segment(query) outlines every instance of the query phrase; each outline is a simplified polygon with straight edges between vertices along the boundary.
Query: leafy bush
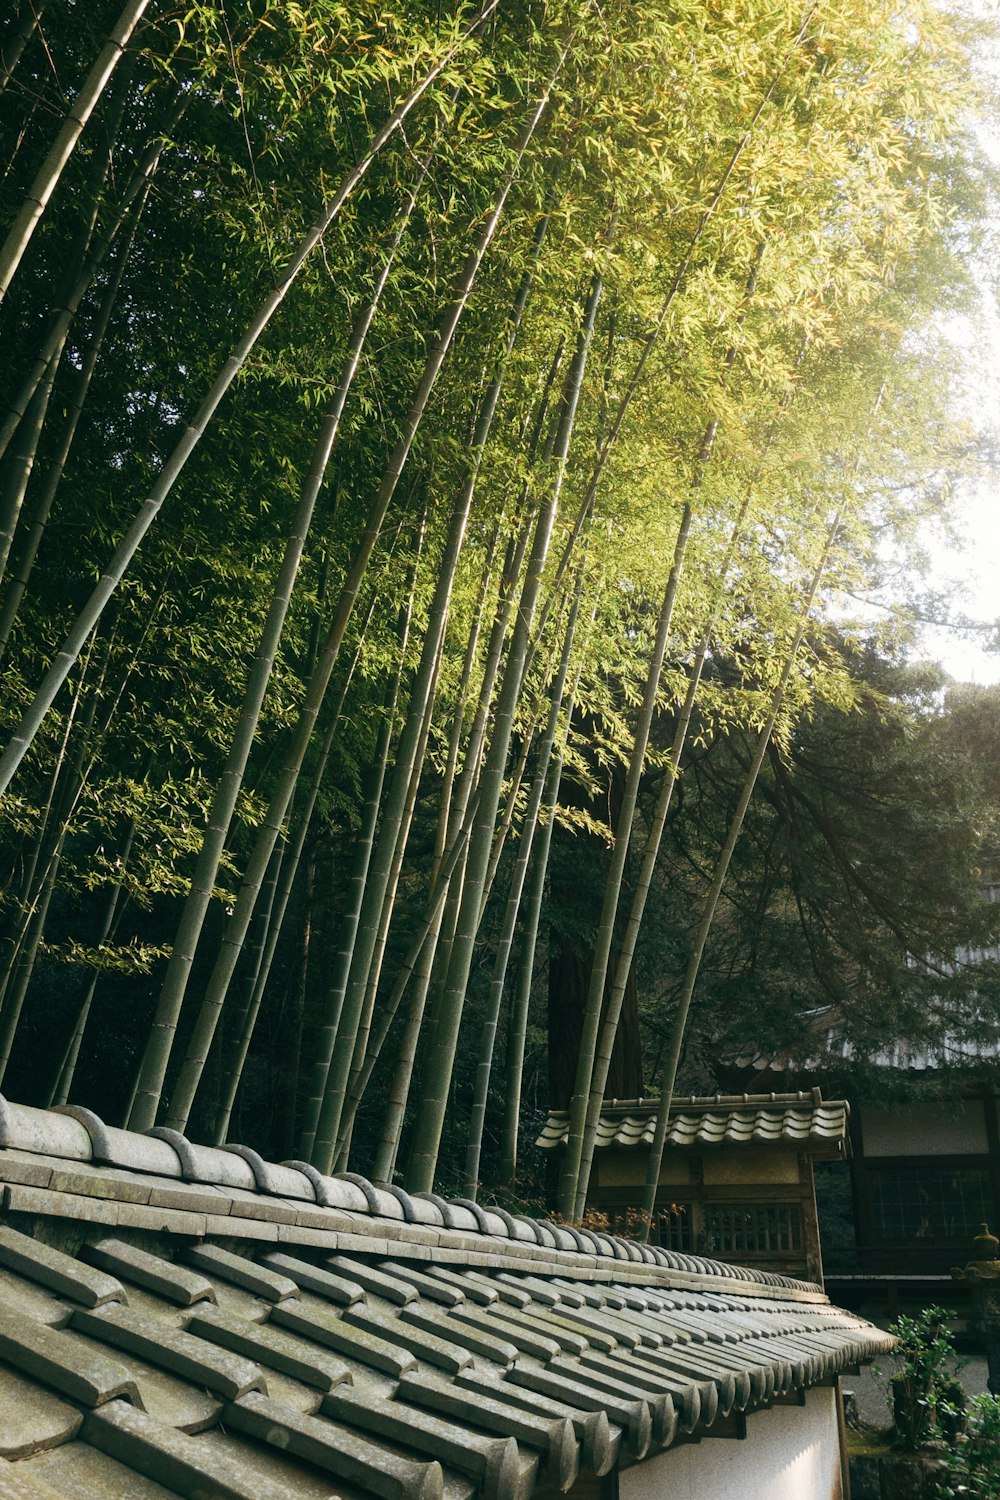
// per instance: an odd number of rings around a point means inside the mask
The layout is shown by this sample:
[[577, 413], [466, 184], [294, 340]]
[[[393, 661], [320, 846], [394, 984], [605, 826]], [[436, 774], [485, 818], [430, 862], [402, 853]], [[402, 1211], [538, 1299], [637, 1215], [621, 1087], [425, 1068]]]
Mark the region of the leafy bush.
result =
[[961, 1429], [964, 1418], [964, 1392], [952, 1369], [955, 1353], [953, 1338], [944, 1325], [950, 1314], [940, 1307], [932, 1305], [913, 1318], [901, 1315], [889, 1328], [898, 1341], [891, 1356], [895, 1367], [888, 1381], [897, 1443], [904, 1451], [913, 1452], [944, 1431], [952, 1441]]
[[1000, 1494], [1000, 1398], [984, 1395], [973, 1398], [968, 1406], [966, 1431], [945, 1457], [946, 1475], [939, 1490], [943, 1500], [995, 1500]]

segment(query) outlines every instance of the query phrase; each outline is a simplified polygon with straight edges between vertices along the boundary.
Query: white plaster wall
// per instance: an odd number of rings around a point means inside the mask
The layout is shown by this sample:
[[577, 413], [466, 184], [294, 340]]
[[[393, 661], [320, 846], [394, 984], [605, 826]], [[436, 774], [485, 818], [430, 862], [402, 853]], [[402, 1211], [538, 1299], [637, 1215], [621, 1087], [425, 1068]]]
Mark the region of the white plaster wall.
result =
[[979, 1100], [962, 1103], [928, 1101], [924, 1103], [899, 1105], [888, 1110], [865, 1105], [860, 1109], [865, 1158], [883, 1156], [969, 1154], [985, 1153], [989, 1150], [982, 1104]]
[[835, 1391], [824, 1388], [807, 1392], [806, 1407], [776, 1407], [748, 1416], [746, 1440], [704, 1438], [700, 1443], [683, 1445], [620, 1473], [620, 1500], [843, 1500]]

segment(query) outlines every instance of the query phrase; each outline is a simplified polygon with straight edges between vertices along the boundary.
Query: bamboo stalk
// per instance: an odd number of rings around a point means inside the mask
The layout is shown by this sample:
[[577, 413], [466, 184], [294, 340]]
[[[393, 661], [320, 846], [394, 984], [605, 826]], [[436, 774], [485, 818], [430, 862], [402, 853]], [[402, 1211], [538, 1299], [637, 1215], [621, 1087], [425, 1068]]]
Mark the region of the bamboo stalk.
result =
[[484, 1129], [497, 1030], [515, 932], [551, 759], [562, 712], [575, 637], [583, 578], [583, 566], [578, 571], [557, 674], [551, 689], [549, 711], [538, 753], [532, 788], [522, 824], [520, 842], [510, 881], [501, 932], [499, 936], [481, 1035], [466, 1153], [464, 1195], [475, 1200], [478, 1191]]
[[149, 4], [149, 0], [128, 0], [80, 91], [32, 184], [0, 250], [0, 302], [4, 296], [66, 166], [93, 111], [120, 61], [137, 26]]
[[498, 805], [531, 632], [557, 511], [592, 333], [603, 286], [603, 277], [599, 269], [593, 276], [568, 377], [554, 453], [556, 470], [548, 499], [540, 510], [518, 606], [507, 664], [497, 704], [489, 750], [479, 783], [480, 801], [470, 840], [468, 862], [456, 932], [434, 1027], [434, 1065], [425, 1081], [421, 1112], [416, 1123], [408, 1179], [414, 1191], [429, 1191], [433, 1186], [474, 945], [481, 917], [483, 889], [492, 847]]
[[[199, 1011], [191, 1066], [203, 1065], [252, 915], [261, 883], [275, 842], [280, 835], [308, 745], [363, 579], [416, 434], [484, 256], [497, 225], [516, 172], [516, 163], [494, 203], [494, 208], [467, 259], [456, 294], [429, 355], [413, 402], [380, 484], [308, 688], [298, 722], [264, 820]], [[177, 1007], [164, 1007], [154, 1019], [141, 1069], [130, 1121], [131, 1129], [149, 1128], [156, 1115], [179, 1013]], [[518, 163], [549, 98], [546, 90], [516, 147]], [[171, 1110], [171, 1119], [180, 1119], [182, 1112]]]
[[[464, 44], [498, 4], [498, 0], [490, 0], [466, 25], [457, 39], [431, 67], [381, 127], [299, 245], [216, 376], [149, 493], [132, 520], [91, 595], [62, 644], [0, 761], [0, 796], [6, 790], [80, 652], [126, 572], [150, 526], [205, 433], [214, 413], [310, 256], [386, 142], [399, 130], [416, 104]], [[143, 1119], [151, 1113], [148, 1100], [139, 1111]]]

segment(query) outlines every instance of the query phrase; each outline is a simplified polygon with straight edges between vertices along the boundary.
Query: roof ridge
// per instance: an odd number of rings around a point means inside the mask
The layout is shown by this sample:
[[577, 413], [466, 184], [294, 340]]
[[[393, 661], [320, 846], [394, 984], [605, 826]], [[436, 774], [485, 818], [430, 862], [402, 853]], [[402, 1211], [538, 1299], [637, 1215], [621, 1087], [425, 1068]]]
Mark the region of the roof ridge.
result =
[[[404, 1225], [460, 1232], [471, 1244], [498, 1252], [503, 1241], [569, 1265], [584, 1258], [631, 1268], [641, 1265], [701, 1277], [717, 1285], [720, 1279], [823, 1296], [820, 1287], [776, 1273], [733, 1266], [705, 1257], [670, 1251], [596, 1230], [582, 1229], [430, 1194], [413, 1195], [373, 1183], [355, 1173], [324, 1175], [304, 1162], [269, 1163], [251, 1148], [235, 1144], [218, 1147], [199, 1146], [178, 1132], [160, 1126], [144, 1134], [106, 1125], [94, 1112], [75, 1104], [46, 1109], [11, 1102], [0, 1094], [0, 1149], [56, 1160], [67, 1166], [89, 1164], [110, 1169], [108, 1184], [114, 1189], [123, 1173], [142, 1179], [161, 1179], [177, 1193], [181, 1184], [196, 1184], [211, 1193], [225, 1193], [237, 1207], [261, 1198], [315, 1211], [338, 1210], [350, 1221], [373, 1219], [384, 1234], [393, 1221], [397, 1237]], [[358, 1222], [356, 1232], [363, 1235], [366, 1226]], [[72, 1187], [53, 1190], [73, 1193]]]
[[[823, 1099], [818, 1088], [788, 1092], [751, 1093], [681, 1096], [675, 1095], [671, 1102], [671, 1113], [697, 1108], [707, 1110], [720, 1108], [737, 1109], [765, 1108], [777, 1105], [788, 1106], [803, 1106], [812, 1109], [847, 1108], [847, 1101], [842, 1099]], [[612, 1098], [604, 1100], [601, 1111], [602, 1116], [633, 1112], [649, 1112], [659, 1107], [659, 1096], [652, 1095], [626, 1099]], [[566, 1109], [551, 1109], [547, 1111], [549, 1119], [568, 1118], [570, 1111]]]

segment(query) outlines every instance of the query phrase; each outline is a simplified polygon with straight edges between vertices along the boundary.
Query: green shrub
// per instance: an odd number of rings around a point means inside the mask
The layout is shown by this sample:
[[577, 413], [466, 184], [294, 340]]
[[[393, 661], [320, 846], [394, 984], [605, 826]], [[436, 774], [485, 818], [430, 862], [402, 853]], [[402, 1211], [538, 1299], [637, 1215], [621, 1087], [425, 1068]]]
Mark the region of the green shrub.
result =
[[943, 1500], [996, 1500], [1000, 1493], [1000, 1399], [985, 1395], [972, 1398], [968, 1405], [966, 1430], [945, 1457], [946, 1476], [939, 1490]]
[[891, 1356], [894, 1368], [888, 1382], [896, 1439], [903, 1451], [914, 1452], [944, 1430], [951, 1438], [961, 1429], [964, 1409], [964, 1393], [952, 1370], [955, 1352], [952, 1336], [944, 1325], [951, 1314], [934, 1305], [914, 1317], [901, 1316], [889, 1327], [897, 1342]]

